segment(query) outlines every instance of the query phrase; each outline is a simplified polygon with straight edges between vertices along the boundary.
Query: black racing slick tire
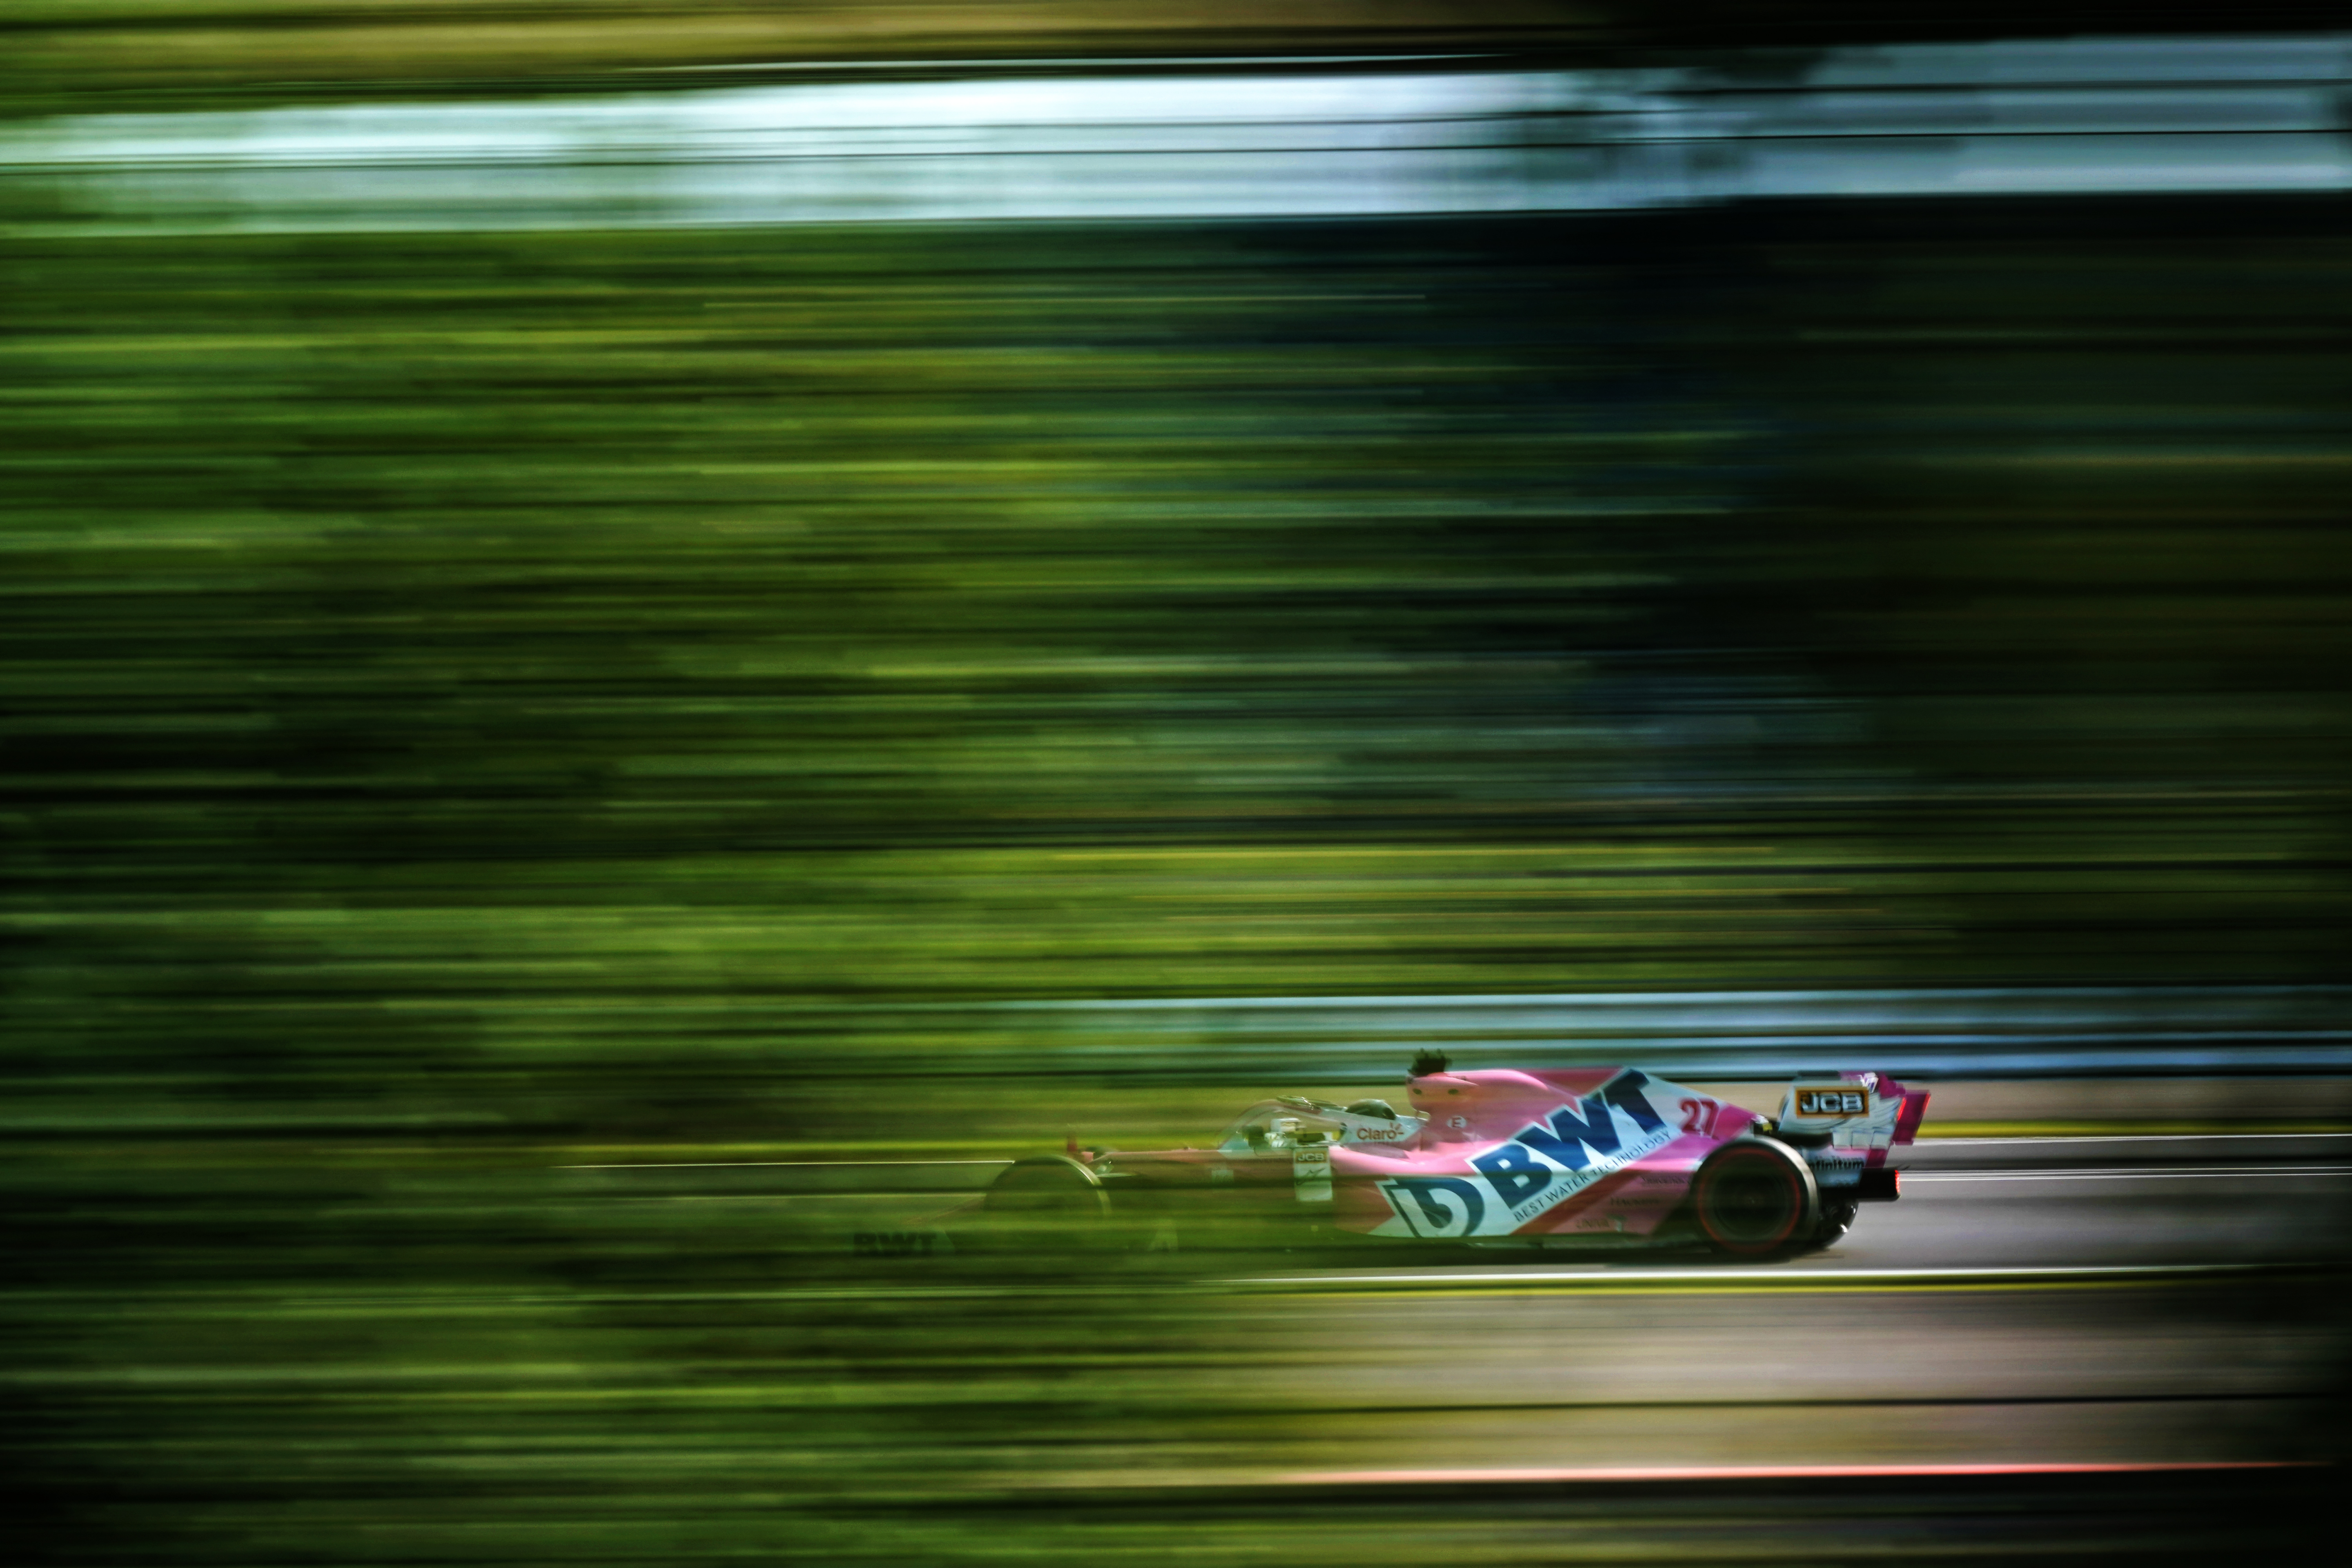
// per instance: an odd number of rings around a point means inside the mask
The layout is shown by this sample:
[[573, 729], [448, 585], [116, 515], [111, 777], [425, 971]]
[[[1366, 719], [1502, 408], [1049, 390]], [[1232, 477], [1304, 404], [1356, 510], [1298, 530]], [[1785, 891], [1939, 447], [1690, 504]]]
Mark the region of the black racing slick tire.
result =
[[1761, 1258], [1815, 1236], [1822, 1219], [1819, 1191], [1809, 1166], [1795, 1151], [1771, 1139], [1744, 1138], [1722, 1147], [1702, 1165], [1692, 1182], [1692, 1214], [1708, 1244], [1732, 1257]]
[[1048, 1254], [1102, 1247], [1108, 1237], [1110, 1208], [1108, 1194], [1099, 1176], [1084, 1163], [1069, 1156], [1051, 1155], [1024, 1159], [1006, 1169], [991, 1186], [982, 1205], [991, 1250]]

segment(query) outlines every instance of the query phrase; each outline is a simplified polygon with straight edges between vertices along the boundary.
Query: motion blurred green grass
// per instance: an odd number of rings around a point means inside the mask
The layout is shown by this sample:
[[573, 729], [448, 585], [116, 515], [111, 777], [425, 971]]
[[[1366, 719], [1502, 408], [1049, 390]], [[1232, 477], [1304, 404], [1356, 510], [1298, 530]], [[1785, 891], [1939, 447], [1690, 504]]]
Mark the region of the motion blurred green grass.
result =
[[[96, 1561], [948, 1561], [1165, 1552], [1167, 1528], [944, 1520], [903, 1502], [1087, 1468], [1248, 1469], [1298, 1431], [1247, 1400], [1251, 1342], [1199, 1303], [1107, 1268], [1020, 1263], [910, 1291], [770, 1203], [584, 1200], [515, 1148], [843, 1151], [1029, 1138], [1139, 1088], [1044, 1077], [1003, 999], [1851, 984], [2339, 980], [2346, 939], [2345, 231], [2332, 205], [2221, 204], [1445, 225], [10, 241], [0, 260], [4, 929], [13, 1458], [35, 1531]], [[1311, 1529], [1244, 1521], [1207, 1540], [1237, 1560], [1297, 1553]]]

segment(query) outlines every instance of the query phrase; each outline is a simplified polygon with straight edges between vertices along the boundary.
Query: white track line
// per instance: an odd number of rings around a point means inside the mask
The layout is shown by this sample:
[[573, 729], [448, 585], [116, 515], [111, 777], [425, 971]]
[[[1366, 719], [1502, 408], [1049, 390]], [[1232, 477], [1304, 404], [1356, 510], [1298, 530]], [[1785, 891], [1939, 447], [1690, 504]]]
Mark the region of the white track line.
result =
[[2075, 1171], [2052, 1170], [1984, 1172], [1927, 1172], [1905, 1167], [1900, 1173], [1904, 1183], [2095, 1180], [2159, 1180], [2231, 1178], [2297, 1175], [2352, 1175], [2352, 1165], [2311, 1165], [2215, 1169], [2194, 1167], [2116, 1168]]
[[1758, 1479], [1822, 1479], [2145, 1473], [2305, 1468], [2315, 1462], [2289, 1460], [2217, 1461], [2130, 1461], [1803, 1465], [1758, 1467], [1712, 1466], [1550, 1468], [1413, 1469], [1300, 1472], [1272, 1478], [1275, 1484], [1311, 1485], [1474, 1484], [1484, 1483], [1733, 1481]]
[[[1926, 1138], [1912, 1147], [1920, 1152], [1940, 1147], [2022, 1144], [2179, 1142], [2211, 1142], [2288, 1139], [2352, 1139], [2352, 1131], [2327, 1132], [2075, 1135], [2062, 1136]], [[1011, 1159], [943, 1158], [923, 1160], [679, 1162], [625, 1162], [562, 1164], [553, 1168], [566, 1170], [626, 1170], [741, 1168], [810, 1168], [1011, 1164]]]
[[1816, 1284], [1863, 1280], [1886, 1282], [1936, 1282], [2063, 1278], [2155, 1278], [2240, 1271], [2262, 1268], [2252, 1264], [2167, 1264], [2147, 1265], [1822, 1269], [1791, 1269], [1731, 1265], [1705, 1268], [1668, 1268], [1502, 1269], [1473, 1273], [1350, 1274], [1244, 1278], [1231, 1283], [1263, 1286], [1370, 1284], [1400, 1286], [1457, 1285], [1507, 1287], [1531, 1283], [1640, 1284], [1661, 1282], [1708, 1282], [1725, 1284]]
[[627, 1170], [746, 1168], [838, 1169], [882, 1167], [916, 1167], [940, 1165], [1009, 1165], [1014, 1162], [1008, 1159], [942, 1159], [935, 1160], [783, 1161], [572, 1163], [555, 1166], [562, 1170]]
[[2135, 1142], [2187, 1141], [2202, 1142], [2288, 1139], [2352, 1139], [2352, 1131], [2313, 1132], [2206, 1133], [2199, 1134], [2127, 1134], [1998, 1137], [1938, 1137], [1929, 1134], [1912, 1146], [1919, 1150], [1946, 1146], [1990, 1144]]

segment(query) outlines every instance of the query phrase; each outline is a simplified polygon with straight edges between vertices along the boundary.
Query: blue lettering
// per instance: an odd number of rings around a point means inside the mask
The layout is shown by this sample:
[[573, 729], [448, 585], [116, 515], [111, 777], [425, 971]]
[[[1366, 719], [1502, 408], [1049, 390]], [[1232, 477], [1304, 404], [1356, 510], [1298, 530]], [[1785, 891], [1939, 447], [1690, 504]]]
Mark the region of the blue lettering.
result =
[[1402, 1177], [1383, 1184], [1393, 1203], [1399, 1191], [1412, 1198], [1432, 1233], [1444, 1235], [1450, 1230], [1453, 1219], [1451, 1213], [1432, 1196], [1433, 1190], [1453, 1194], [1463, 1205], [1465, 1218], [1462, 1234], [1475, 1234], [1483, 1218], [1484, 1198], [1473, 1183], [1457, 1177]]
[[1623, 1112], [1644, 1131], [1654, 1133], [1664, 1131], [1666, 1126], [1640, 1089], [1650, 1081], [1640, 1070], [1628, 1069], [1601, 1090], [1602, 1100]]
[[1507, 1206], [1517, 1205], [1549, 1184], [1555, 1173], [1507, 1143], [1470, 1162], [1490, 1181]]
[[1588, 1117], [1580, 1117], [1577, 1106], [1563, 1107], [1554, 1114], [1549, 1131], [1540, 1123], [1532, 1124], [1517, 1135], [1518, 1142], [1542, 1152], [1572, 1170], [1587, 1169], [1594, 1161], [1584, 1152], [1588, 1147], [1595, 1159], [1615, 1154], [1620, 1147], [1620, 1139], [1606, 1100], [1597, 1095], [1587, 1100]]
[[1649, 1081], [1643, 1074], [1629, 1069], [1579, 1106], [1572, 1104], [1554, 1112], [1549, 1130], [1539, 1121], [1518, 1132], [1516, 1141], [1541, 1152], [1571, 1170], [1585, 1170], [1598, 1160], [1618, 1154], [1622, 1142], [1609, 1108], [1623, 1111], [1643, 1132], [1659, 1132], [1665, 1125], [1639, 1089]]

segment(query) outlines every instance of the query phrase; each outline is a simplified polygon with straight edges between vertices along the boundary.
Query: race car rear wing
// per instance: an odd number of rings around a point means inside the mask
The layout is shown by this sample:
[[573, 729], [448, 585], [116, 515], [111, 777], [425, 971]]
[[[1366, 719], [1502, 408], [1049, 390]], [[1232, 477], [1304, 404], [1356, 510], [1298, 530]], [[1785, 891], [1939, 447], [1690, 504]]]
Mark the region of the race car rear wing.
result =
[[1788, 1086], [1777, 1120], [1780, 1128], [1808, 1142], [1825, 1134], [1829, 1146], [1871, 1152], [1870, 1165], [1883, 1164], [1888, 1148], [1913, 1142], [1929, 1100], [1928, 1090], [1911, 1089], [1875, 1072], [1845, 1073], [1835, 1078], [1801, 1079]]

